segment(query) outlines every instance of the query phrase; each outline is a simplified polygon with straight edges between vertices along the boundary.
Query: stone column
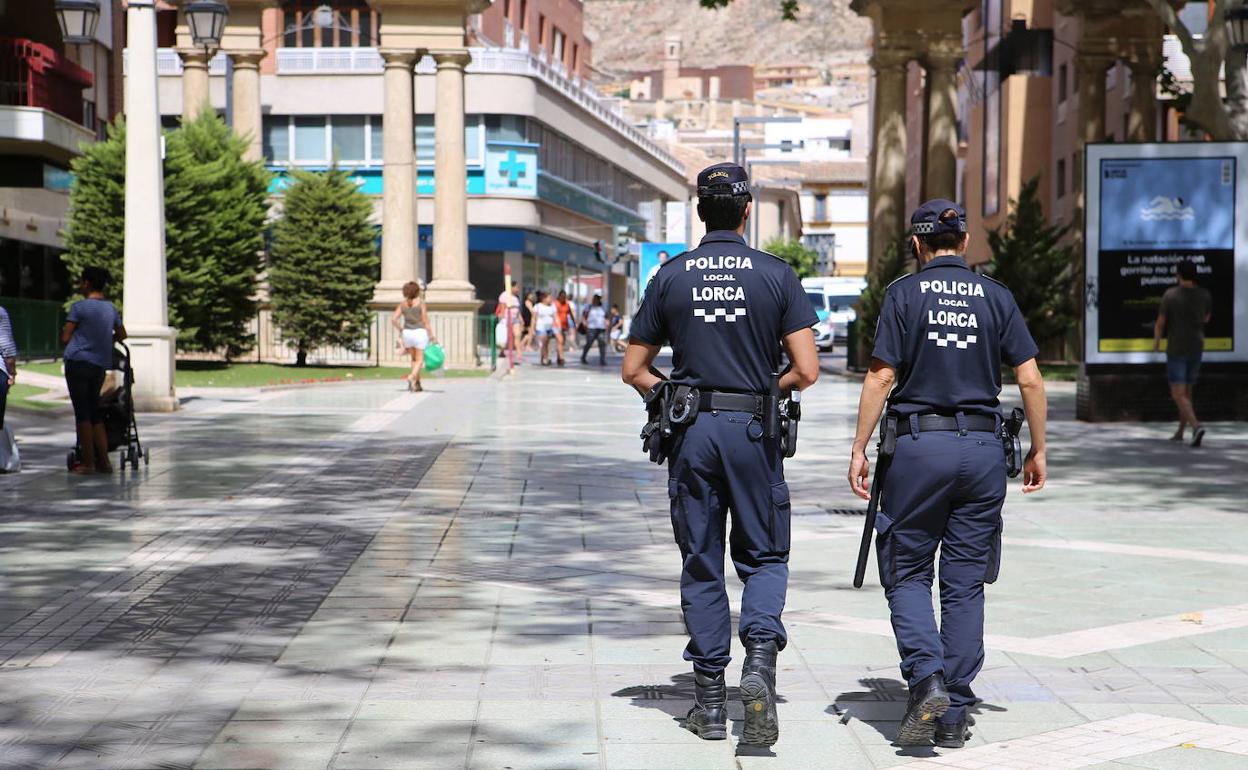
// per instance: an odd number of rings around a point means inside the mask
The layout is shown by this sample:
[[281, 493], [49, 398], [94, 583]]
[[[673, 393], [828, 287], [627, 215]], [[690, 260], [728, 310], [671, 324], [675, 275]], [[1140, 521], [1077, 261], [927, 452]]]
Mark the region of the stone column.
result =
[[435, 189], [433, 239], [433, 279], [429, 285], [430, 301], [455, 302], [475, 302], [475, 289], [468, 279], [466, 160], [464, 140], [464, 69], [471, 58], [466, 50], [432, 52], [437, 66], [435, 117]]
[[956, 114], [957, 88], [956, 76], [958, 66], [963, 57], [960, 43], [951, 47], [941, 46], [929, 51], [926, 57], [926, 65], [928, 80], [928, 118], [927, 163], [924, 193], [925, 199], [940, 198], [955, 200], [956, 194], [957, 118]]
[[1131, 74], [1131, 87], [1127, 129], [1127, 140], [1134, 142], [1151, 142], [1156, 140], [1157, 120], [1156, 77], [1157, 62], [1144, 59], [1128, 61]]
[[156, 8], [153, 0], [130, 0], [127, 9], [128, 70], [125, 84], [126, 144], [126, 178], [124, 208], [124, 276], [123, 309], [135, 373], [134, 403], [137, 409], [147, 411], [173, 411], [179, 406], [174, 392], [174, 360], [176, 332], [168, 326], [163, 187], [156, 63]]
[[427, 297], [431, 323], [446, 352], [450, 366], [465, 367], [475, 365], [475, 315], [480, 306], [475, 288], [469, 280], [466, 171], [464, 136], [464, 70], [470, 59], [469, 53], [462, 49], [431, 51], [436, 64], [435, 141], [435, 178], [433, 240], [433, 276], [428, 286]]
[[875, 72], [873, 161], [870, 195], [870, 267], [874, 267], [890, 245], [898, 241], [905, 231], [906, 147], [906, 102], [907, 64], [914, 57], [907, 51], [882, 49], [878, 46], [870, 61]]
[[383, 180], [381, 279], [375, 290], [374, 303], [392, 307], [400, 301], [402, 284], [418, 277], [416, 234], [416, 168], [414, 162], [414, 94], [413, 67], [422, 55], [422, 51], [382, 49], [381, 54], [385, 62], [384, 79], [383, 154], [384, 159]]
[[234, 132], [248, 141], [248, 148], [244, 155], [245, 160], [263, 160], [262, 131], [262, 115], [259, 64], [267, 53], [262, 49], [227, 50], [233, 64], [233, 101], [232, 110]]
[[182, 114], [183, 120], [192, 120], [206, 107], [211, 110], [208, 65], [211, 55], [202, 48], [178, 48], [177, 52], [182, 62], [182, 75], [183, 97]]
[[1105, 130], [1106, 94], [1105, 81], [1108, 70], [1116, 62], [1113, 57], [1105, 53], [1081, 52], [1076, 56], [1075, 63], [1078, 75], [1078, 100], [1079, 112], [1078, 119], [1081, 130], [1079, 137], [1080, 159], [1079, 168], [1074, 169], [1074, 188], [1076, 195], [1076, 223], [1082, 223], [1084, 204], [1084, 166], [1086, 162], [1085, 144], [1103, 141], [1106, 135]]

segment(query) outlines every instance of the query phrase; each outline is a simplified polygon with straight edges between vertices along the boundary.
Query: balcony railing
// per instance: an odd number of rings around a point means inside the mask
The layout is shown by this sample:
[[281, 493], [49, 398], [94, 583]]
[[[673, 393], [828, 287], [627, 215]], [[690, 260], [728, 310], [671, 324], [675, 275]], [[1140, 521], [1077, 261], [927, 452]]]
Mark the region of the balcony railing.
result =
[[91, 73], [58, 54], [50, 47], [27, 39], [0, 37], [0, 105], [44, 108], [82, 125], [84, 114], [83, 90], [92, 86], [93, 80]]
[[346, 47], [338, 48], [295, 48], [277, 48], [276, 53], [277, 73], [282, 74], [292, 74], [315, 73], [321, 74], [340, 73], [381, 73], [384, 68], [384, 61], [376, 48], [363, 47], [357, 48]]

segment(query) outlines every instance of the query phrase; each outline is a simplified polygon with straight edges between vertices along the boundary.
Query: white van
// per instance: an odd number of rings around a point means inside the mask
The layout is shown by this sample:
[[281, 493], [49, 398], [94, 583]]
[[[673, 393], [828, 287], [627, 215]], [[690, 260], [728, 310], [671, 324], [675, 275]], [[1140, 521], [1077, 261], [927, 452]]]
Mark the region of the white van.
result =
[[866, 285], [866, 280], [862, 278], [836, 277], [815, 277], [802, 279], [801, 283], [818, 317], [820, 322], [815, 328], [817, 346], [822, 350], [830, 350], [835, 342], [846, 340], [848, 323], [856, 318], [856, 314], [852, 306], [857, 303]]

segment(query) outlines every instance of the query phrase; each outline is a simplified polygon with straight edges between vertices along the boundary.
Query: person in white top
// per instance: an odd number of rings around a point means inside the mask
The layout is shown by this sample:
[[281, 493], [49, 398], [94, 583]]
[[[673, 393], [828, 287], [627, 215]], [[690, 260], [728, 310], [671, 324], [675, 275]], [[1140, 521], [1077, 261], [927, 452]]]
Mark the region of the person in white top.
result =
[[587, 364], [587, 357], [592, 346], [597, 342], [601, 367], [606, 365], [606, 350], [608, 319], [601, 295], [595, 294], [590, 305], [583, 311], [582, 321], [586, 329], [586, 342], [583, 349], [581, 359], [581, 364]]
[[541, 292], [539, 303], [534, 308], [534, 334], [540, 342], [541, 365], [546, 366], [551, 365], [549, 354], [551, 344], [557, 335], [556, 320], [557, 310], [554, 304], [552, 296], [549, 292]]
[[399, 348], [407, 352], [411, 359], [411, 372], [403, 378], [408, 381], [409, 391], [418, 392], [423, 390], [420, 379], [424, 361], [424, 351], [430, 343], [438, 341], [431, 335], [427, 310], [424, 302], [420, 299], [421, 287], [417, 281], [409, 281], [402, 288], [404, 300], [396, 306], [392, 319], [392, 324], [400, 333]]

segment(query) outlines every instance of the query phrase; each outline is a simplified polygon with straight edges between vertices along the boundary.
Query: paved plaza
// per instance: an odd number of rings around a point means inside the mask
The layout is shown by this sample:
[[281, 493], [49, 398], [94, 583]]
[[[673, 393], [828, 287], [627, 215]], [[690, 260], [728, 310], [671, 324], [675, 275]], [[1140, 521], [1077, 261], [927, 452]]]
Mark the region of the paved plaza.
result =
[[[1215, 424], [1202, 451], [1167, 442], [1171, 424], [1084, 425], [1073, 421], [1073, 387], [1052, 388], [1051, 487], [1026, 500], [1011, 483], [1001, 580], [988, 591], [988, 651], [971, 745], [959, 752], [890, 746], [906, 697], [874, 566], [863, 591], [850, 588], [863, 508], [844, 482], [858, 384], [829, 376], [807, 395], [799, 456], [787, 464], [794, 504], [792, 579], [786, 615], [791, 640], [779, 663], [781, 739], [772, 750], [701, 741], [679, 726], [692, 698], [677, 591], [679, 560], [670, 525], [664, 473], [639, 452], [639, 403], [610, 370], [574, 366], [561, 370], [528, 366], [501, 380], [433, 380], [424, 394], [407, 394], [398, 382], [195, 394], [178, 415], [141, 415], [142, 433], [154, 453], [150, 468], [109, 478], [68, 478], [63, 466], [71, 421], [67, 416], [13, 415], [28, 468], [0, 480], [0, 768], [38, 768], [630, 769], [807, 768], [1245, 768], [1248, 764], [1248, 534], [1244, 498], [1248, 428]], [[740, 706], [729, 712], [739, 736]], [[739, 675], [740, 647], [728, 681]]]

